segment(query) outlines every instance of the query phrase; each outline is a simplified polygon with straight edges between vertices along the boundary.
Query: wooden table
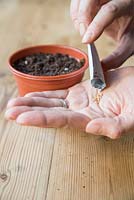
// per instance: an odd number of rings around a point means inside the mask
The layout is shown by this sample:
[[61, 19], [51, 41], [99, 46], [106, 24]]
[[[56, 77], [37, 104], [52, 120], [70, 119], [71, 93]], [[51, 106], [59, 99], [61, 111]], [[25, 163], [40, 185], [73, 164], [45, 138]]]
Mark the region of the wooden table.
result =
[[[57, 43], [71, 45], [86, 50], [86, 46], [81, 44], [80, 36], [75, 32], [69, 16], [69, 1], [65, 0], [48, 0], [1, 0], [0, 3], [0, 112], [0, 200], [91, 200], [134, 200], [134, 134], [129, 134], [117, 140], [113, 141], [104, 137], [97, 137], [72, 129], [46, 129], [27, 127], [22, 127], [15, 124], [15, 122], [7, 122], [4, 118], [4, 114], [7, 102], [11, 98], [17, 95], [17, 91], [15, 83], [7, 67], [7, 59], [11, 53], [20, 48], [36, 44]], [[114, 46], [110, 39], [103, 37], [96, 43], [101, 57], [106, 55], [111, 52]], [[133, 64], [131, 58], [126, 64]], [[88, 79], [88, 71], [84, 77]]]

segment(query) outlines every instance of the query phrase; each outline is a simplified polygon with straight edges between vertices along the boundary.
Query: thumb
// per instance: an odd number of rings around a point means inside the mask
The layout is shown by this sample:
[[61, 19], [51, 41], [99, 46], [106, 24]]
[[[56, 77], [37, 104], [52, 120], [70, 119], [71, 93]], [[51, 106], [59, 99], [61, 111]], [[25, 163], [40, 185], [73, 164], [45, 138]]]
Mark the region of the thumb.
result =
[[92, 21], [89, 25], [82, 39], [82, 42], [87, 44], [90, 43], [94, 42], [103, 32], [114, 20], [122, 16], [124, 16], [124, 14], [129, 14], [130, 6], [130, 2], [126, 0], [124, 1], [125, 0], [121, 1], [114, 0], [110, 1], [109, 1], [102, 6]]
[[102, 63], [101, 61], [104, 71], [105, 71], [119, 67], [132, 55], [134, 51], [133, 38], [128, 34], [127, 36], [127, 34], [123, 36], [120, 42], [117, 47], [113, 53], [104, 59], [102, 61]]
[[91, 121], [87, 124], [86, 128], [86, 132], [91, 133], [97, 135], [101, 135], [106, 136], [113, 139], [119, 138], [122, 134], [126, 133], [126, 132], [131, 130], [134, 129], [134, 114], [130, 113], [129, 114], [125, 113], [122, 115], [120, 115], [113, 118], [98, 118]]

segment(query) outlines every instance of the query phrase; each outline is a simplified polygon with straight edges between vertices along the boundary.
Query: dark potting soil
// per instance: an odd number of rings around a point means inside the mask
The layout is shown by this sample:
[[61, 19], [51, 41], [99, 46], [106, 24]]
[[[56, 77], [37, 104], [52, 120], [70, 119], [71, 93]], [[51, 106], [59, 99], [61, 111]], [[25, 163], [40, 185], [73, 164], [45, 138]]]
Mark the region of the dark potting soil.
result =
[[13, 63], [13, 67], [17, 70], [26, 74], [38, 76], [53, 76], [57, 75], [66, 74], [77, 70], [81, 68], [84, 64], [85, 63], [85, 59], [82, 59], [79, 61], [74, 58], [69, 56], [70, 55], [58, 53], [54, 54], [46, 53], [36, 53], [31, 55], [30, 55], [17, 60]]

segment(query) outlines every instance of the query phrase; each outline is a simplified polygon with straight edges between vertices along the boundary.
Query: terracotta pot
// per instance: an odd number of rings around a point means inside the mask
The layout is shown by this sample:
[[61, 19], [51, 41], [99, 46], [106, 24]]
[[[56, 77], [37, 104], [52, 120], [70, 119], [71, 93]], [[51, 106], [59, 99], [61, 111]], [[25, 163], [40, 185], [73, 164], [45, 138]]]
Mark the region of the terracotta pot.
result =
[[[9, 58], [9, 65], [10, 69], [14, 76], [17, 83], [20, 96], [24, 96], [26, 93], [38, 91], [57, 90], [61, 89], [65, 89], [78, 83], [82, 80], [84, 73], [84, 72], [88, 66], [88, 59], [86, 53], [82, 52], [82, 51], [72, 47], [59, 45], [43, 45], [41, 46], [35, 46], [23, 49], [16, 52]], [[34, 53], [40, 53], [38, 52], [49, 53], [60, 53], [67, 54], [77, 59], [81, 59], [83, 58], [85, 59], [85, 63], [83, 67], [76, 71], [67, 74], [54, 76], [36, 76], [25, 74], [14, 69], [13, 66], [14, 61], [23, 57], [30, 55]]]

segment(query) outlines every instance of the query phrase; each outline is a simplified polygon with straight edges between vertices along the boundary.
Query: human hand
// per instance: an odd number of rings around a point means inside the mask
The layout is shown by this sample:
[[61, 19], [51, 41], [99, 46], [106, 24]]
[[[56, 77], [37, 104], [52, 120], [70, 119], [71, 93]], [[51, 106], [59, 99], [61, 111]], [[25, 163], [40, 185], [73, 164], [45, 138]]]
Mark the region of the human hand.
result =
[[[23, 97], [19, 97], [15, 99], [10, 100], [8, 104], [6, 113], [5, 115], [7, 119], [16, 120], [16, 122], [22, 125], [44, 127], [73, 127], [81, 129], [89, 133], [100, 135], [104, 135], [114, 139], [119, 137], [123, 134], [130, 130], [134, 130], [134, 67], [127, 67], [125, 68], [119, 68], [115, 70], [106, 73], [107, 85], [111, 85], [105, 89], [102, 93], [103, 95], [100, 100], [99, 104], [94, 100], [96, 93], [96, 89], [92, 88], [88, 80], [80, 83], [66, 90], [52, 91], [30, 93]], [[68, 108], [63, 107], [63, 103], [65, 101], [67, 102]]]
[[117, 47], [113, 53], [106, 58], [102, 60], [102, 64], [105, 71], [109, 69], [118, 67], [134, 53], [134, 0], [98, 0], [100, 1], [92, 0], [71, 0], [71, 5], [70, 9], [71, 17], [77, 30], [79, 30], [80, 34], [84, 38], [82, 39], [83, 43], [91, 43], [97, 39], [103, 32], [104, 31], [115, 40], [117, 41]]

